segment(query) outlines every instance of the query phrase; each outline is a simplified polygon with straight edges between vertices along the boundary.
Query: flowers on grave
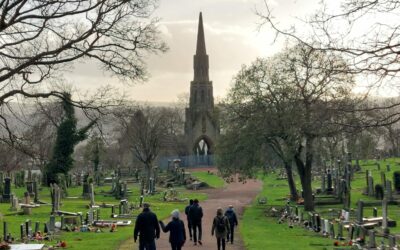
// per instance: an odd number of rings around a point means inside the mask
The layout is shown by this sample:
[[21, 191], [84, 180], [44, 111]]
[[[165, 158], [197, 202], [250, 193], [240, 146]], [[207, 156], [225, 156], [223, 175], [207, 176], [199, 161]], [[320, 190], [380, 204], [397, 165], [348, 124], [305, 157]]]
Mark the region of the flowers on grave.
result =
[[8, 243], [4, 242], [1, 242], [0, 245], [0, 249], [3, 250], [10, 249], [11, 248]]
[[111, 225], [110, 232], [116, 232], [117, 230], [116, 231], [117, 225], [114, 223]]
[[58, 247], [65, 248], [67, 247], [67, 243], [64, 241], [59, 241], [56, 246]]
[[335, 241], [334, 244], [334, 246], [339, 246], [340, 242], [339, 244], [339, 241]]

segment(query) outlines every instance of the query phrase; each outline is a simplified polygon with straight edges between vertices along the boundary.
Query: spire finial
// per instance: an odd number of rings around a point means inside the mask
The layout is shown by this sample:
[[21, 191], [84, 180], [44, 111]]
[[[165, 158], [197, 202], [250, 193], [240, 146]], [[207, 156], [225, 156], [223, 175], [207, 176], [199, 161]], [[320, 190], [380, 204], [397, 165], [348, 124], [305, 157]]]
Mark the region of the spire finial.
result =
[[205, 39], [204, 34], [203, 21], [202, 16], [202, 12], [200, 12], [199, 16], [198, 33], [197, 38], [197, 42], [196, 55], [201, 55], [201, 54], [205, 55], [206, 53]]

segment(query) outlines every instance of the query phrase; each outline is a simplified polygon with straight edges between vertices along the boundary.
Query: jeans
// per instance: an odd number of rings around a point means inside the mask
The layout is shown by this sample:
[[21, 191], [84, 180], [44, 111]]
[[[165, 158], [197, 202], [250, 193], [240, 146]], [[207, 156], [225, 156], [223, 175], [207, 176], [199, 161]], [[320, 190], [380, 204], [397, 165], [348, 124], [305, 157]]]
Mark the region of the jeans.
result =
[[139, 250], [156, 250], [156, 247], [155, 240], [151, 241], [153, 242], [139, 242]]
[[190, 239], [192, 239], [193, 234], [192, 233], [193, 228], [191, 223], [189, 219], [187, 222], [188, 223], [188, 227]]
[[180, 242], [179, 244], [175, 243], [171, 243], [171, 249], [174, 250], [181, 250], [182, 249], [182, 245]]
[[[202, 240], [202, 226], [201, 222], [194, 222], [192, 223], [193, 233], [193, 239], [195, 243]], [[198, 233], [197, 235], [197, 231], [198, 229]]]
[[218, 250], [221, 250], [221, 244], [222, 246], [222, 250], [225, 250], [225, 238], [221, 237], [217, 237], [217, 244]]
[[234, 240], [234, 227], [235, 227], [234, 225], [230, 225], [230, 231], [228, 231], [227, 238], [228, 243], [230, 240], [232, 244]]

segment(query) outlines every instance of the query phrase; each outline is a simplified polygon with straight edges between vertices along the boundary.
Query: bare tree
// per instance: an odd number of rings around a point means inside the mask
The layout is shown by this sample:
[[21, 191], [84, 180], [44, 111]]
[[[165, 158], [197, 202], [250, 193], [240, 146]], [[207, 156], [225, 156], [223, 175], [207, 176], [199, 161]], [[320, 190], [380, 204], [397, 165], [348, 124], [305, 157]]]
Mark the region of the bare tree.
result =
[[[97, 62], [103, 69], [120, 78], [128, 81], [143, 80], [146, 76], [144, 57], [148, 54], [166, 51], [166, 45], [160, 41], [157, 29], [157, 19], [152, 19], [151, 15], [157, 4], [157, 0], [136, 0], [126, 1], [104, 0], [54, 0], [50, 1], [36, 0], [0, 0], [0, 108], [0, 127], [4, 130], [3, 137], [8, 134], [9, 140], [15, 141], [15, 134], [7, 119], [10, 113], [15, 113], [10, 102], [20, 102], [28, 98], [48, 98], [52, 96], [63, 98], [62, 91], [58, 89], [59, 77], [65, 70], [69, 70], [75, 62]], [[86, 102], [71, 100], [77, 106], [96, 107], [96, 102]]]

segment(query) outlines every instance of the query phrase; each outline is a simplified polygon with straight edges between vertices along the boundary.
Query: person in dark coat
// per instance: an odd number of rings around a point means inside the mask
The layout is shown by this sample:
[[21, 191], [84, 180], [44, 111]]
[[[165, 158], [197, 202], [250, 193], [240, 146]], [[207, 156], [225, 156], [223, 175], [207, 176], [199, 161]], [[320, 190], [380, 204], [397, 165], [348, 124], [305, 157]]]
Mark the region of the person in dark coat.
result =
[[189, 234], [191, 242], [192, 240], [192, 225], [189, 219], [189, 213], [190, 209], [193, 204], [193, 200], [191, 199], [190, 198], [189, 205], [185, 207], [185, 212], [187, 219]]
[[183, 221], [179, 219], [179, 209], [178, 211], [177, 209], [172, 211], [171, 216], [172, 214], [172, 220], [165, 226], [163, 222], [161, 221], [159, 222], [163, 231], [166, 232], [170, 232], [169, 239], [169, 241], [171, 245], [171, 249], [174, 250], [181, 250], [186, 240], [186, 233], [184, 223]]
[[238, 226], [238, 222], [237, 217], [232, 205], [230, 205], [228, 209], [225, 211], [225, 215], [228, 219], [230, 226], [230, 231], [228, 232], [227, 239], [228, 243], [230, 240], [231, 244], [233, 244], [234, 238], [234, 230], [235, 226]]
[[194, 245], [197, 245], [197, 241], [201, 246], [202, 244], [202, 222], [203, 212], [198, 200], [194, 198], [193, 204], [190, 209], [189, 212], [189, 218], [191, 225], [192, 223], [193, 235]]
[[135, 225], [134, 232], [134, 241], [136, 242], [139, 235], [139, 250], [156, 250], [155, 238], [157, 240], [160, 236], [160, 228], [156, 214], [150, 211], [150, 205], [146, 203], [142, 205], [144, 206], [142, 213], [138, 215]]
[[213, 237], [214, 233], [217, 239], [217, 246], [218, 250], [221, 250], [221, 246], [223, 250], [225, 250], [225, 240], [227, 236], [230, 231], [230, 226], [228, 218], [224, 216], [222, 208], [218, 208], [217, 210], [217, 214], [213, 221], [211, 233]]

